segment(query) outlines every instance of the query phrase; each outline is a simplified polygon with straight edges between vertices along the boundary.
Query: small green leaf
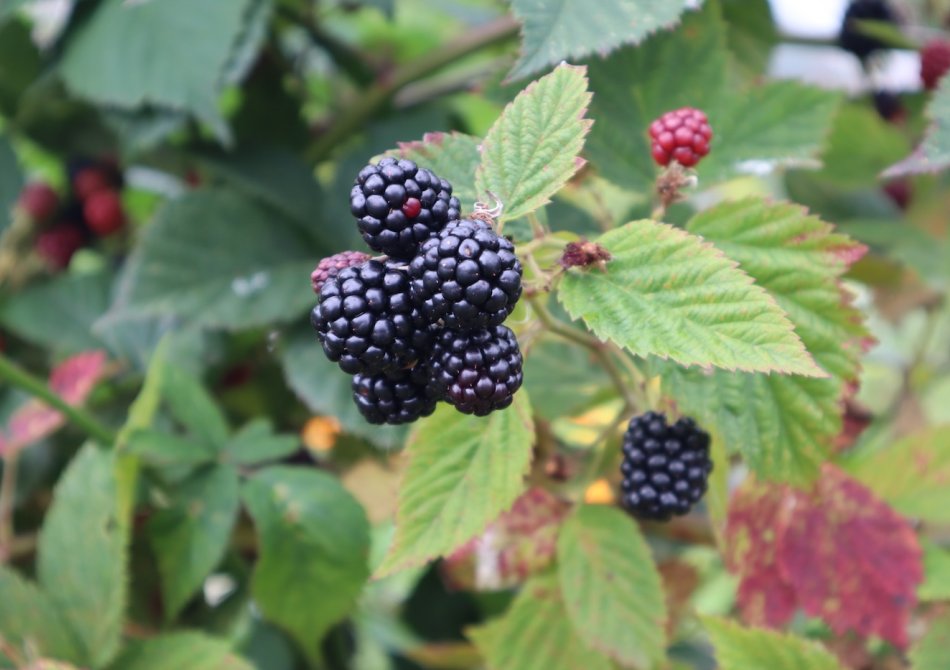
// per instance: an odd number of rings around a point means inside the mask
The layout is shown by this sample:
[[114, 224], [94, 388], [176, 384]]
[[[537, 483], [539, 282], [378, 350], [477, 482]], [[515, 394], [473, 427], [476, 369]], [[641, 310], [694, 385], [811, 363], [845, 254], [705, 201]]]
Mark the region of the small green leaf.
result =
[[164, 634], [144, 640], [132, 640], [114, 664], [110, 666], [110, 670], [170, 670], [174, 668], [188, 668], [188, 670], [254, 670], [249, 662], [232, 652], [227, 641], [196, 632], [176, 632]]
[[101, 450], [88, 443], [74, 458], [54, 489], [53, 502], [43, 524], [38, 543], [37, 575], [41, 587], [71, 630], [79, 645], [81, 662], [98, 668], [108, 663], [119, 649], [128, 583], [126, 560], [126, 541], [118, 516], [113, 452]]
[[546, 574], [534, 577], [526, 583], [517, 597], [504, 615], [482, 626], [468, 630], [467, 634], [484, 657], [489, 670], [575, 670], [579, 668], [586, 670], [609, 670], [613, 667], [609, 660], [587, 644], [574, 628], [567, 614], [556, 575]]
[[[0, 565], [0, 637], [8, 644], [20, 650], [33, 649], [42, 656], [73, 661], [84, 657], [77, 645], [77, 640], [67, 627], [53, 602], [40, 589], [8, 568]], [[0, 661], [5, 656], [0, 648]]]
[[292, 454], [300, 448], [300, 441], [298, 437], [291, 435], [276, 435], [269, 420], [262, 418], [254, 420], [246, 425], [230, 439], [225, 449], [227, 453], [234, 462], [245, 465], [249, 465], [283, 458]]
[[945, 614], [942, 616], [931, 620], [926, 634], [916, 643], [910, 651], [911, 670], [943, 670], [947, 667], [950, 657], [950, 615]]
[[455, 132], [449, 133], [426, 133], [421, 141], [401, 142], [398, 149], [387, 153], [412, 160], [421, 166], [430, 169], [453, 185], [453, 195], [459, 198], [463, 212], [469, 211], [478, 197], [475, 188], [475, 180], [476, 170], [480, 162], [479, 139], [471, 136]]
[[260, 535], [260, 557], [252, 577], [252, 593], [264, 616], [289, 632], [313, 662], [320, 658], [319, 644], [327, 630], [351, 611], [368, 576], [369, 526], [362, 508], [333, 476], [317, 470], [280, 466], [264, 469], [248, 480], [241, 493]]
[[218, 457], [216, 451], [212, 446], [202, 442], [194, 441], [152, 429], [137, 430], [129, 435], [128, 448], [131, 453], [140, 457], [147, 463], [157, 466], [180, 465], [197, 465], [212, 462]]
[[677, 228], [645, 219], [611, 231], [596, 240], [613, 255], [605, 270], [572, 271], [565, 276], [557, 296], [572, 318], [582, 318], [598, 337], [614, 341], [639, 356], [669, 358], [684, 365], [695, 365], [763, 372], [773, 371], [817, 377], [826, 376], [809, 355], [782, 309], [733, 262], [713, 246]]
[[410, 460], [399, 494], [395, 539], [386, 558], [376, 572], [377, 577], [422, 564], [429, 560], [452, 552], [480, 532], [492, 521], [511, 506], [524, 489], [524, 479], [529, 467], [534, 439], [534, 428], [530, 403], [523, 388], [516, 396], [511, 407], [482, 418], [461, 414], [449, 405], [441, 405], [432, 416], [421, 421], [407, 448]]
[[550, 74], [530, 84], [509, 104], [489, 131], [482, 145], [482, 161], [476, 173], [476, 189], [480, 199], [492, 203], [489, 191], [499, 198], [504, 205], [501, 221], [518, 219], [543, 206], [586, 163], [579, 155], [592, 122], [584, 116], [590, 101], [585, 68], [561, 65]]
[[174, 491], [171, 506], [160, 510], [149, 520], [148, 536], [156, 558], [161, 579], [165, 619], [172, 621], [198, 589], [208, 575], [220, 561], [226, 549], [239, 507], [237, 472], [230, 466], [215, 466], [197, 473]]
[[710, 635], [721, 670], [820, 670], [842, 670], [836, 658], [816, 642], [811, 642], [792, 636], [762, 629], [744, 628], [729, 620], [705, 616], [703, 623]]
[[651, 33], [675, 23], [687, 5], [687, 0], [602, 0], [593, 4], [584, 0], [559, 0], [555, 8], [545, 0], [512, 0], [512, 11], [523, 24], [523, 43], [521, 57], [508, 77], [519, 78], [566, 59], [576, 59], [596, 53], [602, 55], [623, 44], [637, 44]]
[[950, 551], [929, 541], [922, 540], [923, 556], [924, 580], [918, 588], [918, 598], [922, 601], [929, 602], [950, 600]]
[[634, 521], [620, 511], [606, 506], [583, 505], [564, 523], [559, 536], [557, 552], [559, 582], [566, 610], [578, 634], [589, 644], [626, 666], [651, 667], [664, 657], [666, 608], [659, 574], [656, 569], [649, 549]]
[[164, 373], [162, 390], [164, 400], [168, 405], [173, 416], [197, 439], [217, 447], [221, 447], [228, 438], [229, 428], [226, 419], [212, 396], [197, 378], [189, 372], [175, 365], [170, 365]]

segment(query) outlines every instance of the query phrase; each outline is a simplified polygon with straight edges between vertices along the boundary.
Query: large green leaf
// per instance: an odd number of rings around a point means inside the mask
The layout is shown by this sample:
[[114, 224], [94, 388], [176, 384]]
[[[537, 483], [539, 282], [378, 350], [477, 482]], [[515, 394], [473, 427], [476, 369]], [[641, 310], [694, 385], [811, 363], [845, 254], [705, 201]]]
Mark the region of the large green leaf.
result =
[[219, 137], [226, 138], [229, 133], [219, 110], [217, 97], [232, 50], [243, 30], [252, 0], [165, 0], [161, 2], [129, 3], [118, 0], [105, 0], [87, 22], [82, 23], [67, 44], [60, 67], [65, 83], [75, 94], [98, 103], [133, 109], [153, 105], [188, 111], [211, 125]]
[[170, 506], [160, 510], [149, 520], [148, 535], [156, 559], [161, 580], [165, 618], [172, 621], [221, 559], [227, 547], [239, 507], [237, 471], [231, 466], [219, 465], [200, 471], [173, 492]]
[[608, 376], [601, 367], [593, 362], [590, 351], [578, 346], [551, 338], [547, 338], [533, 344], [525, 364], [524, 375], [525, 387], [529, 392], [537, 413], [551, 420], [571, 416], [583, 409], [606, 388], [611, 388]]
[[126, 541], [122, 525], [117, 517], [118, 507], [113, 452], [101, 450], [88, 443], [74, 458], [54, 489], [53, 501], [42, 527], [38, 544], [37, 575], [40, 584], [53, 606], [70, 628], [80, 647], [79, 662], [95, 667], [105, 666], [118, 650], [124, 616], [127, 590]]
[[449, 405], [441, 405], [432, 416], [420, 421], [408, 447], [410, 461], [400, 490], [395, 537], [389, 553], [377, 571], [377, 576], [420, 565], [431, 559], [450, 553], [479, 533], [501, 513], [508, 509], [522, 492], [531, 457], [534, 435], [531, 406], [525, 390], [516, 394], [513, 406], [484, 418], [461, 414]]
[[911, 670], [942, 670], [947, 667], [950, 656], [950, 615], [945, 614], [930, 621], [927, 632], [914, 646], [910, 652]]
[[[66, 626], [60, 614], [47, 595], [34, 585], [4, 566], [0, 566], [0, 637], [8, 644], [19, 650], [33, 649], [43, 656], [70, 661], [84, 658], [72, 633]], [[0, 662], [5, 657], [0, 648]]]
[[[822, 159], [824, 166], [820, 173], [822, 179], [844, 187], [858, 187], [870, 184], [877, 184], [881, 172], [907, 154], [910, 148], [906, 135], [899, 127], [882, 119], [876, 111], [864, 104], [851, 103], [841, 106], [834, 121]], [[874, 141], [867, 141], [872, 136]]]
[[753, 76], [760, 76], [766, 71], [774, 45], [779, 40], [769, 0], [719, 0], [728, 29], [728, 44], [735, 64]]
[[570, 271], [564, 278], [557, 296], [573, 318], [582, 318], [599, 338], [612, 340], [637, 355], [666, 357], [684, 365], [712, 366], [750, 371], [772, 371], [813, 376], [823, 376], [794, 332], [791, 323], [772, 297], [715, 247], [679, 229], [645, 219], [613, 230], [596, 239], [611, 255], [604, 272], [596, 269]]
[[637, 44], [651, 33], [675, 23], [688, 4], [687, 0], [600, 0], [593, 4], [585, 0], [558, 0], [554, 4], [546, 0], [512, 0], [512, 11], [523, 24], [523, 42], [521, 56], [509, 77], [520, 78], [564, 60], [580, 58], [596, 53], [602, 55], [623, 44]]
[[482, 161], [476, 173], [476, 188], [480, 198], [490, 203], [489, 191], [500, 199], [505, 208], [499, 220], [506, 221], [520, 218], [544, 205], [586, 163], [579, 155], [592, 121], [584, 117], [592, 95], [587, 91], [586, 68], [561, 65], [550, 74], [531, 84], [508, 105], [489, 131], [482, 144]]
[[837, 279], [863, 249], [845, 236], [833, 233], [831, 226], [808, 214], [800, 207], [751, 199], [715, 206], [692, 219], [687, 228], [713, 242], [769, 292], [788, 315], [809, 352], [830, 377], [821, 379], [787, 376], [736, 374], [716, 371], [708, 375], [661, 365], [665, 389], [675, 397], [682, 410], [692, 414], [717, 431], [730, 451], [740, 451], [752, 468], [762, 477], [803, 482], [813, 477], [841, 429], [840, 403], [847, 384], [856, 379], [861, 338], [865, 337], [859, 313], [850, 306]]
[[650, 551], [635, 522], [619, 510], [604, 506], [586, 505], [578, 508], [562, 527], [557, 544], [558, 576], [566, 610], [577, 632], [587, 643], [605, 653], [627, 667], [652, 667], [664, 657], [666, 610], [660, 577], [655, 567]]
[[927, 109], [927, 114], [932, 122], [932, 126], [922, 145], [923, 154], [918, 157], [921, 170], [929, 170], [933, 171], [945, 168], [950, 165], [950, 77], [943, 77], [936, 93], [933, 97]]
[[248, 480], [242, 491], [243, 499], [256, 525], [260, 538], [260, 557], [252, 577], [252, 590], [255, 600], [265, 617], [287, 630], [311, 660], [318, 659], [320, 641], [328, 629], [351, 611], [368, 576], [369, 526], [362, 508], [332, 475], [311, 469], [280, 466], [262, 470]]
[[836, 658], [816, 642], [811, 642], [789, 635], [761, 629], [744, 628], [729, 620], [711, 617], [702, 619], [712, 641], [721, 670], [820, 670], [842, 670]]
[[122, 654], [110, 668], [114, 670], [170, 670], [174, 668], [193, 670], [253, 670], [252, 664], [232, 652], [227, 641], [211, 637], [202, 633], [189, 631], [164, 634], [144, 640], [134, 640], [124, 649]]
[[214, 398], [196, 376], [176, 365], [169, 365], [164, 374], [162, 382], [162, 395], [173, 416], [196, 438], [219, 449], [226, 441], [230, 432], [226, 418]]
[[287, 222], [281, 215], [235, 193], [222, 190], [201, 190], [168, 203], [146, 229], [126, 280], [127, 285], [115, 309], [124, 314], [172, 314], [197, 325], [238, 329], [292, 318], [304, 312], [313, 301], [307, 278], [315, 262], [311, 243], [295, 224]]
[[588, 645], [573, 627], [566, 611], [556, 575], [544, 574], [533, 578], [525, 584], [518, 596], [503, 616], [477, 628], [466, 631], [484, 657], [489, 670], [574, 670], [581, 668], [588, 670], [612, 670], [610, 660]]
[[470, 211], [477, 197], [475, 185], [475, 174], [481, 159], [478, 138], [456, 132], [448, 133], [426, 133], [421, 141], [400, 142], [398, 150], [391, 151], [390, 154], [415, 161], [418, 165], [430, 169], [453, 185], [453, 194], [459, 198], [463, 213]]

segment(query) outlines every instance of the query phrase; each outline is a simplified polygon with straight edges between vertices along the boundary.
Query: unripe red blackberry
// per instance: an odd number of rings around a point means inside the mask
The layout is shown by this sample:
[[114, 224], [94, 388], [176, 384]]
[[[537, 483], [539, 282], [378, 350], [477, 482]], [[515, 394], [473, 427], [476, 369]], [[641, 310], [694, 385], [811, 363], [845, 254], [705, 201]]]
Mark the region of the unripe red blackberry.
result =
[[319, 295], [321, 289], [326, 280], [337, 275], [342, 270], [353, 266], [362, 264], [370, 259], [370, 255], [357, 251], [345, 251], [321, 260], [311, 274], [311, 284], [315, 293]]
[[21, 191], [17, 204], [34, 222], [43, 223], [51, 219], [59, 208], [59, 198], [57, 193], [49, 184], [40, 181], [27, 184]]
[[666, 166], [673, 160], [685, 167], [692, 167], [708, 154], [713, 134], [705, 113], [695, 108], [687, 107], [665, 113], [650, 125], [649, 130], [651, 141], [651, 153], [657, 165]]
[[401, 424], [408, 423], [429, 415], [434, 411], [437, 399], [429, 383], [429, 374], [425, 366], [420, 364], [409, 370], [403, 370], [390, 375], [382, 374], [373, 375], [361, 374], [355, 375], [352, 382], [353, 397], [358, 409], [367, 422], [374, 424]]
[[420, 244], [460, 215], [460, 203], [452, 194], [452, 185], [429, 170], [418, 167], [412, 160], [384, 157], [376, 164], [366, 165], [359, 173], [350, 193], [351, 212], [358, 220], [358, 226], [364, 240], [370, 248], [396, 259], [408, 260], [416, 254]]
[[111, 235], [123, 227], [126, 221], [124, 209], [119, 194], [115, 191], [109, 189], [96, 191], [90, 194], [83, 204], [83, 213], [85, 221], [90, 230], [100, 237]]
[[76, 197], [81, 201], [85, 201], [95, 193], [106, 190], [112, 190], [115, 186], [112, 175], [105, 169], [97, 164], [93, 164], [78, 170], [72, 180], [73, 191]]
[[938, 39], [926, 43], [920, 51], [920, 77], [925, 89], [930, 90], [936, 89], [940, 80], [950, 68], [950, 41]]
[[440, 397], [463, 413], [484, 416], [496, 410], [508, 407], [512, 402], [514, 393], [521, 387], [523, 380], [523, 358], [514, 333], [506, 327], [500, 326], [469, 332], [446, 330], [439, 333], [429, 361], [431, 384]]
[[706, 491], [708, 478], [713, 466], [709, 456], [710, 436], [697, 427], [691, 418], [682, 418], [670, 427], [664, 414], [653, 412], [632, 418], [623, 439], [622, 486], [622, 505], [641, 518], [662, 521], [669, 520], [672, 516], [686, 514]]
[[34, 247], [39, 256], [53, 269], [63, 269], [68, 266], [73, 255], [83, 246], [84, 240], [81, 230], [70, 223], [63, 222], [57, 224], [50, 228], [39, 233], [34, 242]]

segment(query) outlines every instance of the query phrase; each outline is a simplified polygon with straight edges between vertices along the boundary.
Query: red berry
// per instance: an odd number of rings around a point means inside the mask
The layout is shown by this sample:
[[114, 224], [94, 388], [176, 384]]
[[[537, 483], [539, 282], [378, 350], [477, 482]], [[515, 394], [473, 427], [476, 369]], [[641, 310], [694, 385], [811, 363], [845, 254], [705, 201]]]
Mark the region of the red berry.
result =
[[925, 89], [934, 90], [942, 77], [950, 68], [950, 42], [938, 39], [929, 42], [923, 46], [920, 52], [920, 76]]
[[64, 222], [58, 224], [47, 230], [40, 232], [35, 241], [34, 246], [37, 253], [54, 269], [62, 269], [67, 267], [73, 255], [83, 244], [82, 232], [73, 225]]
[[649, 125], [649, 133], [651, 140], [651, 154], [658, 165], [667, 166], [672, 159], [685, 167], [693, 167], [709, 152], [709, 145], [713, 135], [705, 113], [697, 109], [686, 107], [666, 113]]
[[125, 222], [125, 215], [119, 195], [114, 190], [103, 190], [92, 193], [85, 202], [83, 206], [84, 217], [89, 228], [99, 236], [107, 236], [122, 228]]
[[100, 191], [109, 190], [113, 188], [112, 181], [108, 173], [99, 167], [94, 166], [82, 169], [77, 173], [73, 179], [73, 189], [76, 196], [79, 200], [84, 202], [94, 194]]
[[401, 208], [403, 213], [406, 217], [412, 219], [420, 214], [422, 207], [421, 201], [415, 198], [408, 198]]
[[50, 185], [44, 182], [32, 182], [23, 188], [17, 204], [36, 222], [44, 222], [52, 218], [59, 206], [59, 197]]

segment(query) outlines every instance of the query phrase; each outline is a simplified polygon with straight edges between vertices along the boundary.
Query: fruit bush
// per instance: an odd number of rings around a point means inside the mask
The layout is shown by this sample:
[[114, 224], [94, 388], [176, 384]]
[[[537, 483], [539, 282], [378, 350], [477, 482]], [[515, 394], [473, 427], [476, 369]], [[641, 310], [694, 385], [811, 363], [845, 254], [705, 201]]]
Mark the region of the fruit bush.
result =
[[[321, 0], [5, 0], [0, 12], [0, 668], [64, 669], [378, 668], [840, 670], [950, 668], [950, 230], [945, 213], [950, 199], [950, 43], [945, 2], [852, 1], [839, 34], [822, 46], [861, 72], [861, 94], [768, 77], [770, 56], [783, 41], [766, 0], [510, 0]], [[896, 50], [919, 51], [921, 82], [914, 90], [880, 90], [873, 85]]]

